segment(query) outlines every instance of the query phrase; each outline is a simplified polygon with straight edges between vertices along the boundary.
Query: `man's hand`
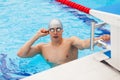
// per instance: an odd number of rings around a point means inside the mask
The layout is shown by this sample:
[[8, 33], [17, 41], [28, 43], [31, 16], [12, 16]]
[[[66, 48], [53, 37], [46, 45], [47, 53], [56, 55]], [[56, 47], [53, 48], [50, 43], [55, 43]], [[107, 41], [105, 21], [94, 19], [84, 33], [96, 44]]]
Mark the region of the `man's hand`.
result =
[[37, 36], [41, 37], [45, 36], [49, 34], [49, 31], [43, 28], [39, 30], [38, 31], [36, 34]]
[[105, 35], [100, 36], [100, 39], [104, 40], [106, 42], [110, 40], [110, 35], [105, 34]]

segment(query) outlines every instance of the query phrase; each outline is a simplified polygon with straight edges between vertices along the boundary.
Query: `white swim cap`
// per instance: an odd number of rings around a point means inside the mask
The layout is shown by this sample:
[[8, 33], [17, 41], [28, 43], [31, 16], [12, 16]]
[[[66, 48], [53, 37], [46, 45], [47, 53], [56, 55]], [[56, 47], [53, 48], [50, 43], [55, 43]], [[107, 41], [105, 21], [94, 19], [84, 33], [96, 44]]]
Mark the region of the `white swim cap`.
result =
[[47, 28], [53, 28], [58, 27], [63, 28], [62, 25], [61, 21], [58, 19], [52, 19], [49, 23], [49, 27]]

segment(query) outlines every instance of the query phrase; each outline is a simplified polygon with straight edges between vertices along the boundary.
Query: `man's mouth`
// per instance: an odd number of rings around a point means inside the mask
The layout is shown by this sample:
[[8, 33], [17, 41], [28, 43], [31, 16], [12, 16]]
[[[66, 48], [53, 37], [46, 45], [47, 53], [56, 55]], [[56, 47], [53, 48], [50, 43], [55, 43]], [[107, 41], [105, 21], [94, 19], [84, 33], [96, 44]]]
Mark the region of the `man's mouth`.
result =
[[53, 38], [58, 38], [58, 36], [53, 36]]

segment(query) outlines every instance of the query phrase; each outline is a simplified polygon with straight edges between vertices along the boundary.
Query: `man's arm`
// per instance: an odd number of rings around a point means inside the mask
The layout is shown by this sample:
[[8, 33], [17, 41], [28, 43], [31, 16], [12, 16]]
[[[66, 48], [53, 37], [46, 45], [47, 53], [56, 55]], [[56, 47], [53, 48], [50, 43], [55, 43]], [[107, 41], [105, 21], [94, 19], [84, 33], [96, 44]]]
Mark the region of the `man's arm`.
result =
[[[73, 46], [77, 47], [77, 48], [82, 50], [83, 49], [91, 48], [90, 47], [90, 39], [84, 40], [82, 40], [77, 37], [71, 37], [72, 43]], [[109, 41], [110, 39], [110, 35], [104, 35], [96, 38], [94, 38], [94, 41], [100, 40], [101, 39], [105, 41]]]
[[41, 52], [41, 48], [43, 44], [39, 44], [35, 46], [32, 46], [35, 41], [39, 38], [45, 36], [49, 34], [47, 30], [43, 29], [39, 30], [35, 35], [36, 36], [32, 36], [34, 37], [32, 38], [23, 45], [18, 52], [18, 54], [16, 54], [20, 57], [24, 57], [23, 58], [27, 57], [31, 57], [35, 55], [39, 52]]

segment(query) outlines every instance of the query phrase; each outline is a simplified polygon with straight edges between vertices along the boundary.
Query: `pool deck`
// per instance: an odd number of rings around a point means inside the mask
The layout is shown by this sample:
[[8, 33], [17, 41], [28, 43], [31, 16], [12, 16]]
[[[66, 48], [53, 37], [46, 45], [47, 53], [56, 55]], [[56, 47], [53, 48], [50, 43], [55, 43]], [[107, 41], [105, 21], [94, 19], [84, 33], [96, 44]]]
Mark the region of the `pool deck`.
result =
[[20, 80], [120, 80], [120, 72], [105, 64], [99, 61], [104, 60], [109, 58], [101, 52], [97, 52], [97, 53], [89, 55], [89, 56], [84, 57], [80, 59], [75, 60], [64, 64], [53, 68], [42, 72], [36, 74], [29, 77], [27, 77], [23, 79]]

